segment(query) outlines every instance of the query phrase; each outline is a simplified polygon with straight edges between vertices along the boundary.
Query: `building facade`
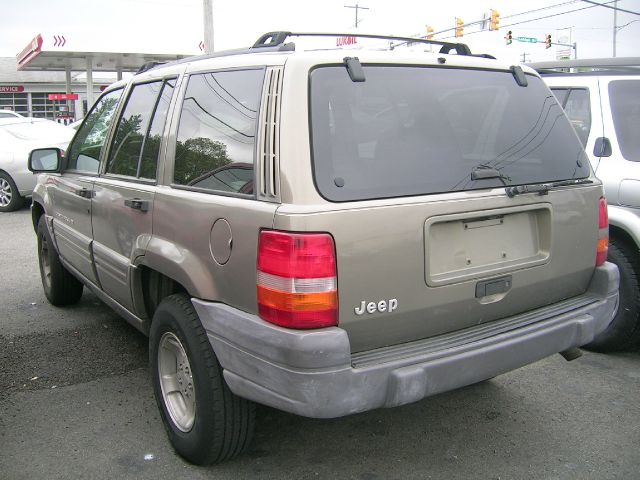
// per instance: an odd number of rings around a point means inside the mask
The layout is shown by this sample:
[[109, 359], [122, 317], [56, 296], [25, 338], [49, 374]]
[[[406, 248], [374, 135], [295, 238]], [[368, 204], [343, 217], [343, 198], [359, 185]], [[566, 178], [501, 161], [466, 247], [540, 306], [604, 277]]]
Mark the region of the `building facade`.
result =
[[[71, 78], [71, 92], [66, 92], [65, 71], [17, 71], [17, 60], [13, 57], [0, 57], [0, 110], [12, 110], [24, 116], [54, 120], [63, 123], [69, 123], [83, 117], [87, 110], [87, 102], [86, 81], [83, 76], [77, 74]], [[110, 83], [115, 82], [115, 78], [94, 78], [94, 94], [93, 98], [97, 98], [102, 90]], [[77, 95], [77, 99], [69, 100], [51, 100], [50, 95], [70, 93]]]

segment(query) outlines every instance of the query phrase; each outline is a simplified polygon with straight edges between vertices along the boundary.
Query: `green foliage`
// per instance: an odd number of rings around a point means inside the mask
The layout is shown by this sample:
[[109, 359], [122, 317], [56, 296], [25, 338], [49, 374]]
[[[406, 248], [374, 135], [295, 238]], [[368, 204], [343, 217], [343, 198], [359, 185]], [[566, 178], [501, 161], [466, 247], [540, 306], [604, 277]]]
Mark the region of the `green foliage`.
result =
[[177, 184], [188, 185], [192, 183], [200, 177], [231, 163], [231, 159], [227, 156], [227, 148], [225, 144], [219, 141], [215, 141], [204, 137], [189, 138], [185, 142], [178, 141], [176, 148], [175, 166], [174, 179]]

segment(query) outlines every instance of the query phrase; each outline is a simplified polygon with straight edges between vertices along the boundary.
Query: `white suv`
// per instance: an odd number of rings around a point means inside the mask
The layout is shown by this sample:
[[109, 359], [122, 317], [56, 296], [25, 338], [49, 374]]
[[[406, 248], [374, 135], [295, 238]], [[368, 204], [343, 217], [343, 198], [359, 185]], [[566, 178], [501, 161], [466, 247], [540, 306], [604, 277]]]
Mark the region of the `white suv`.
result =
[[615, 351], [629, 348], [640, 341], [640, 297], [639, 292], [640, 258], [640, 58], [626, 58], [589, 59], [536, 63], [530, 65], [540, 73], [565, 110], [589, 157], [596, 175], [603, 181], [608, 205], [610, 235], [609, 260], [618, 265], [620, 272], [620, 305], [617, 315], [608, 329], [603, 332], [587, 347], [597, 351]]

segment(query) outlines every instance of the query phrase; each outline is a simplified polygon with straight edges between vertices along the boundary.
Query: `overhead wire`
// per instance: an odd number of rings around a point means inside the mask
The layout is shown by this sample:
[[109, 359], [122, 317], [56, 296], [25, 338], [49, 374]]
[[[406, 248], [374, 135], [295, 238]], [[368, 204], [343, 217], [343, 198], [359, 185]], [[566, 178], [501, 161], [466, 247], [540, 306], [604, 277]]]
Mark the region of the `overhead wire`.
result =
[[[521, 24], [533, 22], [540, 20], [554, 17], [588, 9], [595, 8], [600, 5], [604, 5], [609, 3], [613, 3], [617, 0], [610, 0], [612, 1], [605, 2], [605, 4], [593, 5], [558, 13], [535, 18], [512, 23], [499, 27], [502, 29]], [[485, 30], [481, 30], [473, 32], [465, 33], [465, 35], [470, 35], [485, 32]], [[441, 38], [442, 39], [455, 38], [455, 36], [449, 36]]]

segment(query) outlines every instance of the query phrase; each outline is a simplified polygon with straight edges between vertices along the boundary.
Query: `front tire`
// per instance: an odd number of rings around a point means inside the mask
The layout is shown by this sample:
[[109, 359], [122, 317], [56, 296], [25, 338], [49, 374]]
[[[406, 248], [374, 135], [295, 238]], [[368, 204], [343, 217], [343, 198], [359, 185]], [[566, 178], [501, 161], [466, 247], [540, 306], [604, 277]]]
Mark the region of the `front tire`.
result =
[[612, 241], [609, 246], [608, 260], [617, 266], [620, 274], [619, 303], [618, 311], [609, 326], [602, 332], [596, 336], [592, 342], [583, 347], [589, 350], [604, 353], [626, 350], [632, 347], [640, 338], [640, 300], [638, 286], [638, 280], [634, 266], [638, 254], [631, 251], [622, 244]]
[[206, 465], [230, 459], [241, 453], [249, 444], [253, 435], [255, 416], [255, 404], [233, 394], [224, 381], [222, 370], [196, 312], [187, 294], [175, 294], [163, 299], [153, 317], [149, 338], [150, 366], [154, 393], [169, 440], [177, 453], [194, 464]]
[[62, 264], [53, 244], [46, 222], [43, 214], [38, 221], [37, 234], [38, 256], [41, 278], [45, 295], [49, 302], [56, 306], [63, 306], [77, 303], [81, 298], [83, 291], [83, 284], [68, 271]]
[[9, 212], [14, 211], [20, 208], [24, 205], [24, 198], [20, 195], [16, 185], [12, 178], [4, 172], [0, 172], [0, 212]]

